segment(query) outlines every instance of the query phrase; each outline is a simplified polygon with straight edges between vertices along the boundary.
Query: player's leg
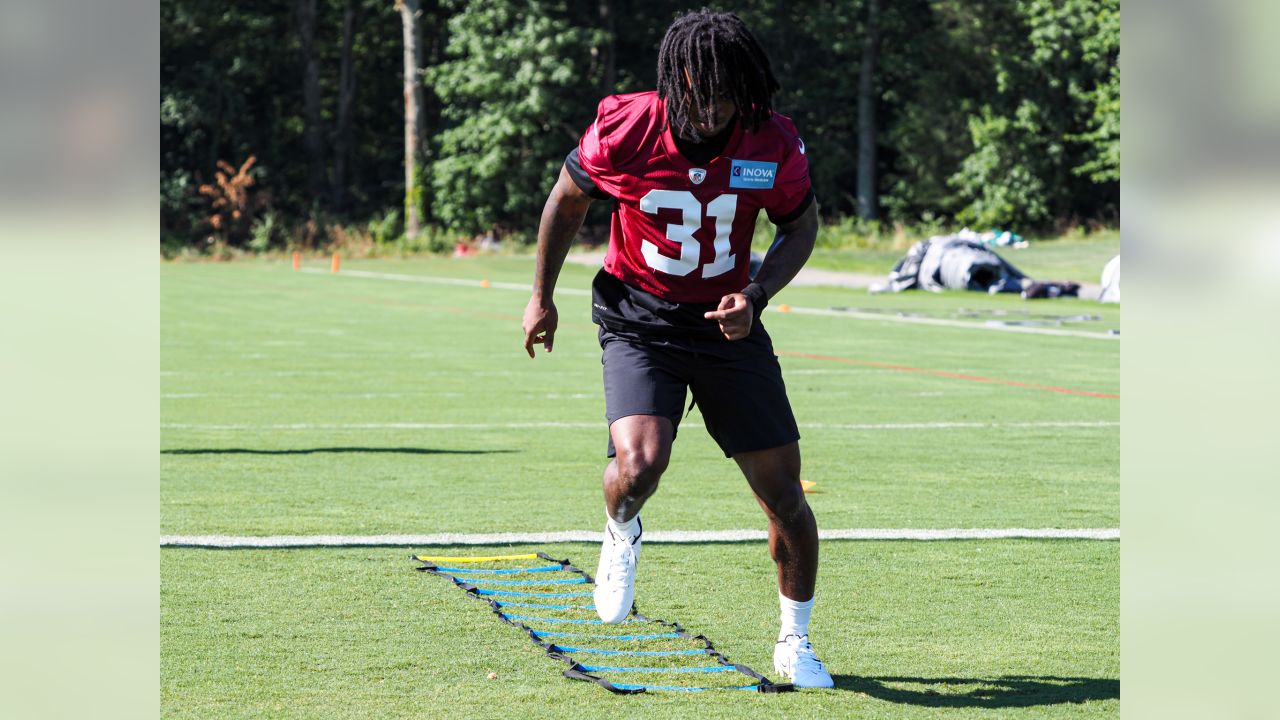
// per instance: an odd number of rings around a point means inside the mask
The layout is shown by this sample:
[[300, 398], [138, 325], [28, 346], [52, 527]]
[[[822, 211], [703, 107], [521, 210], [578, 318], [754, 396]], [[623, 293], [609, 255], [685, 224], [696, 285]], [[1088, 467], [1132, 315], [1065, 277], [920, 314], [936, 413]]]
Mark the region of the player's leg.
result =
[[635, 519], [644, 503], [656, 490], [661, 476], [668, 464], [675, 431], [672, 422], [668, 418], [654, 415], [632, 415], [620, 418], [611, 424], [609, 429], [616, 456], [605, 469], [603, 481], [606, 510], [609, 519], [618, 524], [630, 523]]
[[816, 522], [804, 495], [800, 480], [800, 456], [798, 444], [793, 442], [782, 447], [734, 454], [734, 458], [743, 472], [769, 522], [769, 549], [777, 568], [781, 624], [774, 652], [775, 670], [789, 678], [799, 687], [825, 688], [833, 686], [833, 680], [809, 642], [809, 622], [813, 606], [818, 563], [818, 536]]
[[794, 601], [803, 602], [813, 599], [818, 565], [818, 542], [816, 521], [804, 495], [800, 482], [801, 461], [798, 443], [794, 442], [777, 448], [738, 453], [733, 456], [746, 478], [769, 522], [769, 550], [776, 565], [780, 594]]
[[727, 456], [733, 457], [742, 470], [769, 522], [770, 552], [776, 562], [782, 625], [775, 648], [775, 668], [800, 687], [831, 687], [833, 682], [808, 641], [808, 620], [813, 606], [818, 560], [817, 526], [800, 484], [799, 434], [786, 392], [780, 368], [767, 333], [758, 323], [746, 339], [699, 346], [699, 356], [705, 360], [693, 383], [694, 396], [710, 432]]
[[770, 551], [777, 564], [779, 587], [784, 597], [803, 602], [813, 598], [817, 566], [817, 533], [815, 521], [800, 485], [799, 435], [776, 356], [767, 333], [758, 323], [747, 338], [737, 341], [699, 344], [699, 356], [703, 363], [695, 377], [692, 390], [708, 430], [724, 452], [737, 462], [768, 518], [770, 530]]
[[610, 425], [611, 443], [617, 454], [606, 468], [603, 479], [607, 521], [597, 573], [594, 598], [598, 616], [606, 622], [620, 622], [627, 617], [634, 602], [636, 569], [642, 544], [642, 527], [639, 512], [645, 501], [656, 491], [661, 475], [668, 463], [674, 434], [674, 425], [668, 418], [651, 415], [633, 415], [620, 418]]
[[634, 601], [636, 568], [641, 548], [642, 527], [639, 512], [644, 503], [655, 491], [668, 462], [686, 392], [686, 380], [681, 376], [681, 352], [602, 331], [606, 413], [610, 423], [609, 455], [612, 459], [603, 475], [606, 517], [606, 525], [596, 577], [594, 597], [597, 614], [605, 622], [621, 622], [629, 615]]

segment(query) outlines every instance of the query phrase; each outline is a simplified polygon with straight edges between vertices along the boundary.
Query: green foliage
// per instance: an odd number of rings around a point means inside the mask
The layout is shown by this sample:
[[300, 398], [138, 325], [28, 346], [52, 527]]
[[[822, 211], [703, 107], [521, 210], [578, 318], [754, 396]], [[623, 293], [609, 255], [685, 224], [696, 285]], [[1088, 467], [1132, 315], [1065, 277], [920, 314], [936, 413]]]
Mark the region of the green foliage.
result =
[[959, 221], [1029, 228], [1044, 227], [1056, 220], [1118, 214], [1118, 37], [1119, 0], [1020, 0], [976, 13], [987, 26], [983, 44], [990, 49], [993, 85], [968, 123], [973, 150], [950, 180], [965, 204], [956, 214]]
[[[441, 254], [452, 250], [454, 235], [434, 225], [424, 225], [416, 236], [410, 237], [402, 232], [375, 241], [374, 253], [380, 255], [409, 256], [423, 254]], [[371, 223], [369, 232], [373, 233], [373, 224]]]
[[980, 116], [970, 118], [969, 127], [974, 149], [963, 161], [960, 171], [952, 178], [962, 197], [969, 198], [970, 202], [957, 213], [957, 220], [966, 224], [981, 225], [1011, 224], [1016, 227], [1036, 226], [1048, 220], [1050, 211], [1047, 200], [1045, 184], [1039, 175], [1046, 158], [1061, 154], [1061, 145], [1045, 142], [1036, 119], [1036, 105], [1027, 101], [1020, 105], [1014, 119], [995, 115], [989, 106], [984, 106]]
[[794, 120], [806, 144], [812, 182], [825, 214], [829, 216], [851, 214], [855, 211], [854, 188], [855, 183], [858, 61], [861, 50], [861, 3], [798, 3], [754, 2], [725, 8], [738, 13], [758, 37], [783, 88], [775, 100], [775, 108]]
[[[165, 0], [160, 7], [160, 163], [162, 194], [161, 234], [191, 245], [204, 241], [198, 229], [202, 204], [192, 198], [198, 185], [213, 181], [216, 160], [257, 156], [257, 181], [286, 226], [305, 224], [317, 205], [328, 212], [330, 199], [309, 194], [303, 127], [303, 85], [293, 0], [257, 0], [247, 3], [211, 3], [198, 0]], [[403, 191], [403, 110], [399, 14], [389, 0], [353, 0], [359, 14], [353, 48], [356, 61], [357, 92], [353, 120], [353, 147], [348, 169], [347, 205], [340, 212], [348, 218], [365, 218], [399, 204]], [[346, 0], [319, 0], [317, 16], [322, 92], [322, 114], [330, 129], [336, 115], [342, 13]], [[438, 25], [430, 15], [423, 21], [428, 30]]]
[[279, 213], [272, 210], [268, 210], [252, 224], [250, 231], [250, 239], [248, 243], [248, 248], [256, 252], [264, 252], [277, 245], [283, 236], [283, 229]]
[[[495, 230], [507, 237], [531, 238], [542, 202], [565, 154], [573, 147], [603, 94], [653, 88], [657, 48], [667, 24], [689, 4], [672, 0], [614, 3], [616, 76], [613, 88], [602, 88], [601, 50], [608, 41], [593, 0], [506, 0], [425, 2], [422, 17], [427, 154], [432, 164], [420, 168], [420, 183], [404, 192], [401, 20], [392, 2], [381, 0], [318, 0], [316, 23], [323, 128], [328, 143], [337, 118], [343, 15], [349, 5], [357, 12], [352, 45], [357, 88], [343, 202], [310, 193], [304, 128], [302, 67], [293, 1], [279, 0], [223, 5], [188, 0], [167, 0], [161, 6], [161, 235], [166, 246], [200, 245], [207, 234], [198, 186], [213, 182], [217, 160], [256, 157], [257, 189], [287, 236], [316, 234], [303, 228], [320, 214], [340, 225], [361, 228], [368, 219], [416, 204], [425, 223], [467, 233]], [[886, 228], [965, 223], [1001, 225], [1025, 232], [1119, 219], [1119, 0], [895, 0], [881, 5], [882, 47], [877, 71], [879, 192]], [[775, 106], [795, 120], [807, 143], [815, 191], [827, 220], [853, 214], [856, 161], [857, 81], [865, 30], [866, 2], [783, 3], [778, 0], [730, 0], [717, 6], [741, 15], [764, 45], [783, 87]], [[607, 208], [597, 205], [588, 223], [607, 224]], [[447, 240], [426, 240], [447, 249]]]
[[569, 25], [562, 3], [551, 0], [507, 0], [500, 2], [468, 3], [449, 21], [448, 59], [428, 73], [429, 82], [444, 103], [443, 117], [449, 125], [438, 134], [439, 152], [432, 169], [435, 215], [448, 226], [468, 233], [500, 228], [533, 231], [547, 190], [556, 178], [560, 164], [588, 121], [592, 99], [580, 91], [589, 81], [584, 72], [595, 33]]
[[1084, 175], [1096, 183], [1118, 183], [1120, 179], [1120, 96], [1119, 67], [1117, 63], [1111, 70], [1111, 79], [1099, 85], [1093, 94], [1094, 110], [1091, 120], [1091, 129], [1086, 133], [1075, 135], [1070, 139], [1091, 143], [1095, 149], [1091, 156], [1074, 169], [1075, 173]]
[[160, 182], [161, 234], [163, 244], [180, 246], [190, 242], [199, 216], [195, 206], [196, 184], [188, 171], [176, 168], [173, 172], [161, 174]]
[[990, 59], [979, 50], [982, 34], [969, 3], [920, 0], [900, 0], [886, 3], [882, 15], [882, 51], [877, 83], [880, 90], [880, 207], [887, 217], [898, 223], [934, 222], [941, 217], [951, 218], [964, 204], [949, 179], [971, 150], [968, 116], [978, 108], [988, 83]]
[[390, 210], [379, 217], [375, 217], [368, 221], [366, 228], [367, 233], [375, 245], [386, 246], [398, 240], [403, 234], [403, 225], [400, 213], [395, 210]]
[[1093, 107], [1087, 132], [1071, 137], [1072, 140], [1089, 143], [1092, 147], [1091, 156], [1073, 170], [1078, 174], [1085, 175], [1097, 183], [1118, 183], [1120, 179], [1120, 13], [1118, 1], [1106, 3], [1096, 17], [1096, 31], [1083, 38], [1084, 61], [1107, 68], [1106, 74], [1098, 79], [1094, 87], [1085, 93]]

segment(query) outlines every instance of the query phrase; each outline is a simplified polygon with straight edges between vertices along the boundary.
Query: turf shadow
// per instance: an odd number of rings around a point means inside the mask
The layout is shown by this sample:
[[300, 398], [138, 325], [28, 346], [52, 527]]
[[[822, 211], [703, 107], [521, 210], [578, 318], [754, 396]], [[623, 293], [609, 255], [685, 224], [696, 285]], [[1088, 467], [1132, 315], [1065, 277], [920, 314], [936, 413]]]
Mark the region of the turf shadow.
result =
[[497, 450], [463, 450], [405, 447], [323, 447], [319, 448], [289, 449], [210, 448], [183, 448], [162, 450], [160, 454], [181, 455], [211, 455], [234, 454], [267, 455], [303, 455], [323, 453], [383, 453], [406, 454], [457, 454], [468, 455], [518, 452], [514, 450], [501, 449]]
[[837, 675], [833, 677], [837, 689], [856, 691], [887, 702], [941, 708], [1010, 708], [1119, 699], [1121, 683], [1116, 679], [1045, 676], [1005, 676], [986, 678], [939, 677], [935, 678], [882, 676], [878, 677], [862, 677], [850, 675]]

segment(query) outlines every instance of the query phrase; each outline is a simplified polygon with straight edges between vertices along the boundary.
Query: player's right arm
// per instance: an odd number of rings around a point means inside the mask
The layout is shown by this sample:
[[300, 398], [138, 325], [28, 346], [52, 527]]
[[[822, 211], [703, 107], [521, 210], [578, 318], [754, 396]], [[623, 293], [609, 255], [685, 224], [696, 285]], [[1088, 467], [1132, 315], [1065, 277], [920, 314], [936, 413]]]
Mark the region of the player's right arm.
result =
[[524, 346], [530, 358], [535, 358], [533, 344], [543, 344], [546, 352], [552, 352], [554, 335], [558, 325], [557, 311], [552, 298], [557, 279], [573, 240], [581, 226], [592, 198], [575, 183], [566, 168], [562, 167], [559, 177], [546, 202], [539, 225], [537, 255], [533, 294], [523, 315]]

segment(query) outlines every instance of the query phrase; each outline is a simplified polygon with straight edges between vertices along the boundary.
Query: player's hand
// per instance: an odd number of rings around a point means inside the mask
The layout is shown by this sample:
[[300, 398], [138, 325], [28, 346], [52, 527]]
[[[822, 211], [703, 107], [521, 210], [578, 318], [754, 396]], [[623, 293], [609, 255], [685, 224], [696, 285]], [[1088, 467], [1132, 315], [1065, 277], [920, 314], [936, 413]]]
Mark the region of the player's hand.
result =
[[542, 301], [533, 296], [526, 307], [523, 318], [522, 325], [525, 337], [524, 346], [530, 358], [535, 358], [533, 344], [543, 344], [546, 352], [551, 352], [553, 348], [553, 340], [558, 324], [558, 316], [557, 309], [551, 300]]
[[722, 334], [729, 340], [737, 340], [747, 337], [750, 333], [754, 317], [752, 301], [741, 293], [732, 293], [722, 297], [717, 310], [704, 313], [704, 318], [717, 320]]

